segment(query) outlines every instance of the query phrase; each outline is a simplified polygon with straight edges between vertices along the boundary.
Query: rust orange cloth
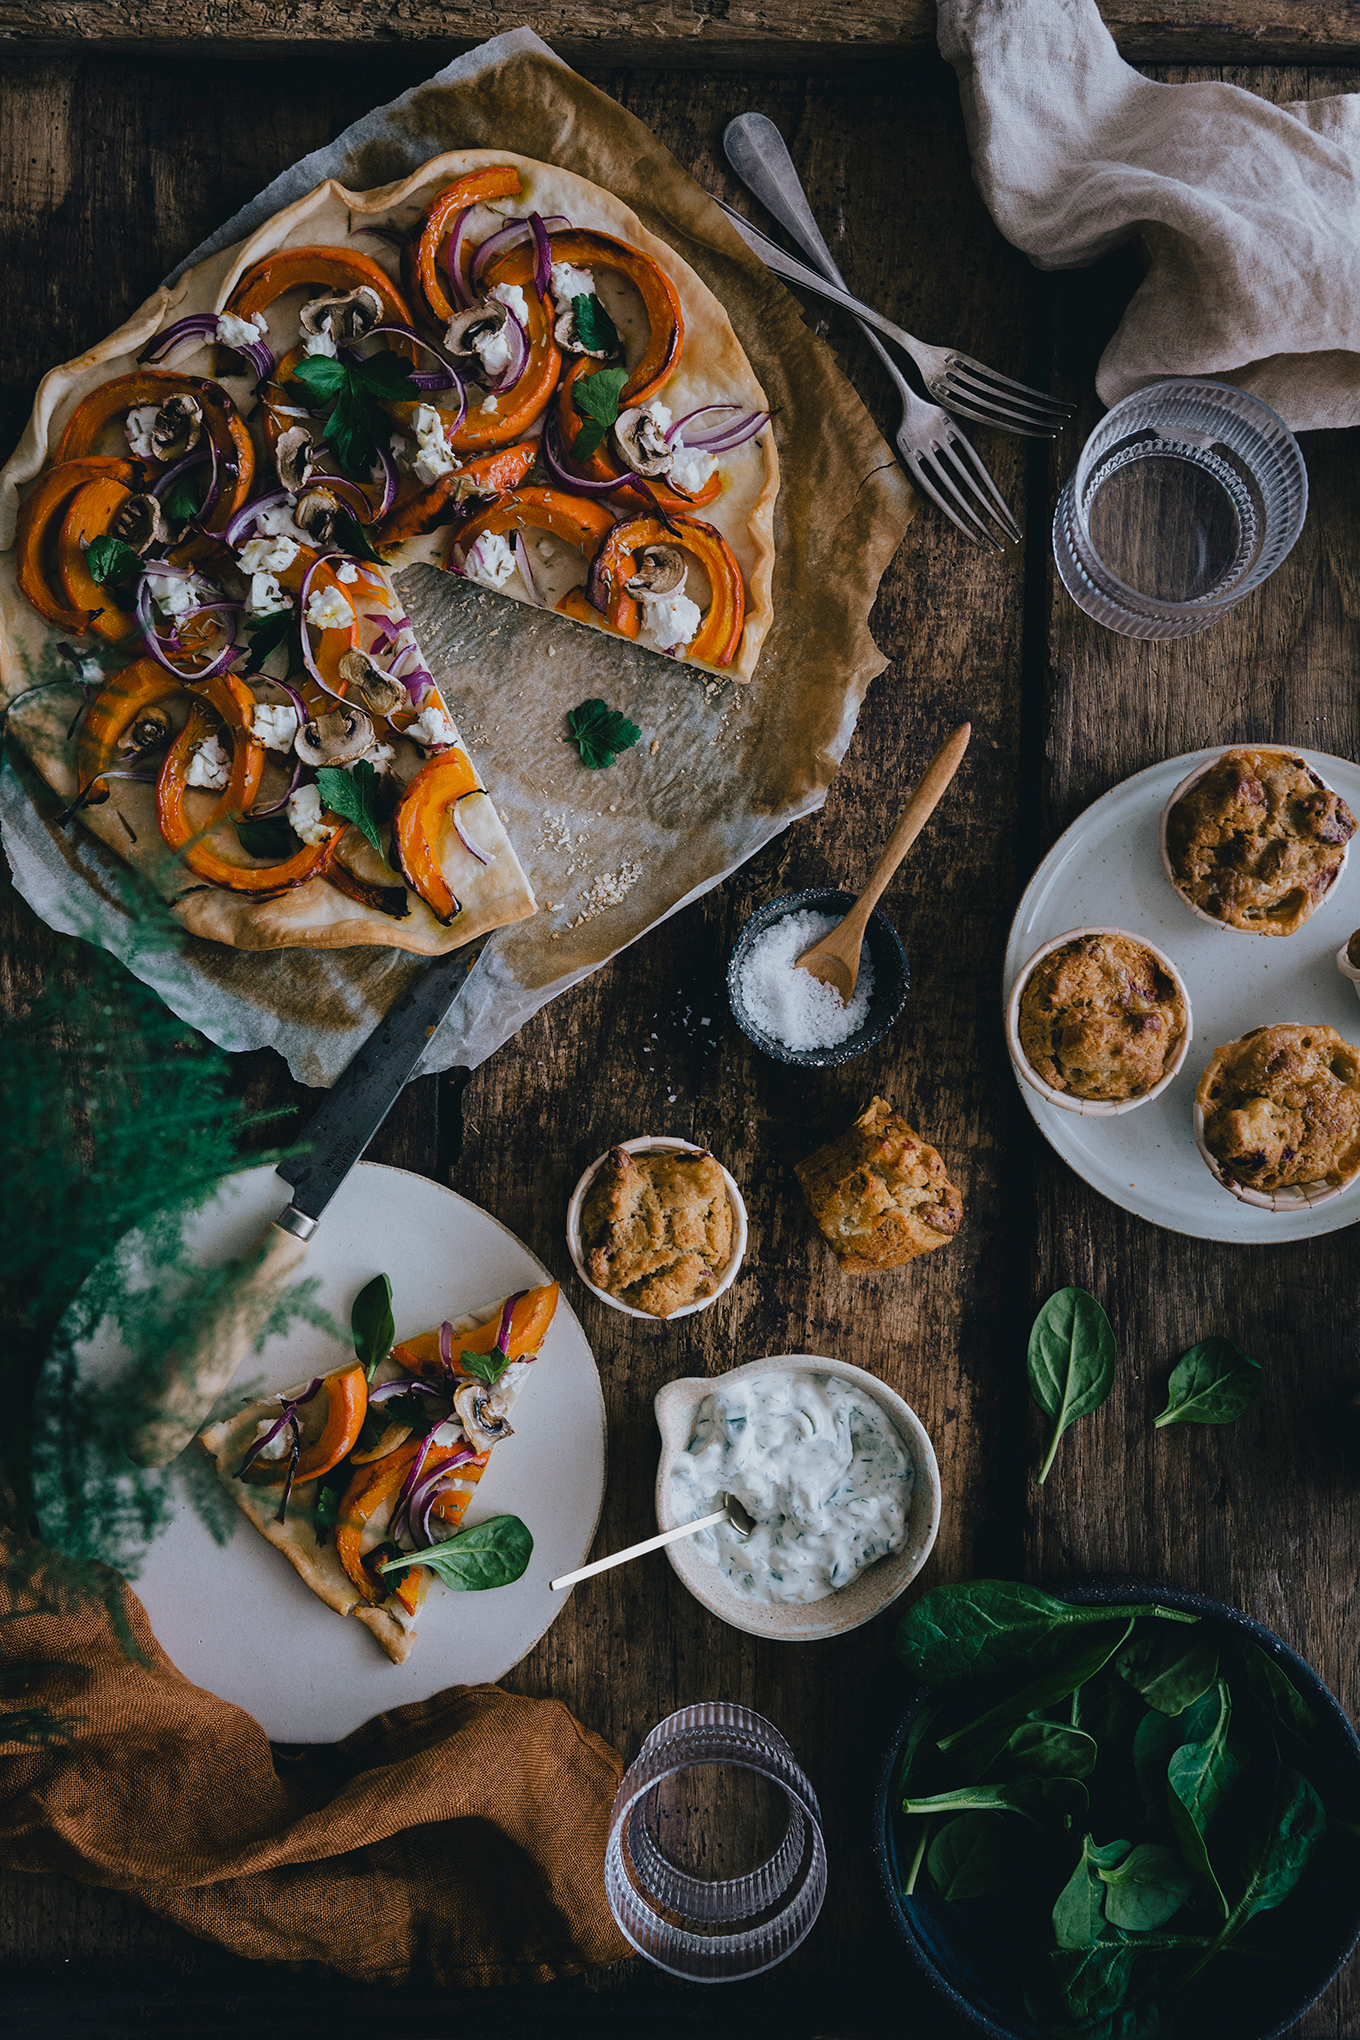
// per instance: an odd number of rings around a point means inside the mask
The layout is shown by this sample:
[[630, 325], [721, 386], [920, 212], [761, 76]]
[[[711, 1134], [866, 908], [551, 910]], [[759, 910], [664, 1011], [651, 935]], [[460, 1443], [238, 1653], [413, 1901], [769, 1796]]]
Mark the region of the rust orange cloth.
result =
[[33, 1586], [0, 1608], [0, 1867], [55, 1872], [127, 1893], [188, 1931], [255, 1960], [319, 1962], [360, 1981], [454, 1985], [544, 1982], [628, 1955], [604, 1897], [603, 1862], [609, 1812], [623, 1767], [615, 1752], [557, 1702], [519, 1698], [492, 1686], [465, 1687], [380, 1715], [339, 1744], [274, 1753], [260, 1726], [242, 1710], [190, 1684], [165, 1657], [135, 1596], [111, 1574], [103, 1576], [125, 1616], [131, 1642], [98, 1601], [53, 1587], [43, 1553], [35, 1552]]

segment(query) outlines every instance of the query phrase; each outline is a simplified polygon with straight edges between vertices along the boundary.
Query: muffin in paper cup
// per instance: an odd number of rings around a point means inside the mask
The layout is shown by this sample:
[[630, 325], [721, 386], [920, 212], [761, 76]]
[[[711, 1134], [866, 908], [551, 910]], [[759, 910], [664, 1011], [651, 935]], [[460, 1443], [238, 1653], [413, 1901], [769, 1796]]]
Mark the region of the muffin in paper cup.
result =
[[[1147, 1104], [1165, 1091], [1183, 1067], [1193, 1034], [1191, 999], [1183, 976], [1171, 958], [1155, 944], [1131, 930], [1109, 926], [1072, 928], [1048, 941], [1023, 964], [1013, 984], [1006, 1008], [1006, 1035], [1013, 1065], [1019, 1079], [1050, 1103], [1066, 1111], [1093, 1117], [1115, 1117]], [[1048, 1082], [1030, 1060], [1021, 1040], [1021, 1012], [1024, 993], [1036, 969], [1044, 960], [1067, 945], [1091, 937], [1117, 938], [1147, 953], [1172, 982], [1184, 1010], [1184, 1025], [1165, 1051], [1161, 1077], [1145, 1091], [1134, 1096], [1110, 1098], [1084, 1096], [1057, 1088]]]
[[1326, 890], [1286, 925], [1243, 927], [1203, 909], [1184, 888], [1173, 864], [1169, 841], [1169, 825], [1172, 812], [1195, 785], [1234, 753], [1270, 753], [1283, 758], [1296, 758], [1309, 775], [1317, 792], [1336, 795], [1334, 790], [1296, 753], [1284, 746], [1261, 744], [1230, 745], [1196, 767], [1176, 785], [1160, 813], [1158, 837], [1159, 857], [1166, 878], [1185, 906], [1200, 920], [1227, 933], [1276, 938], [1294, 933], [1332, 896], [1348, 862], [1350, 839], [1346, 839]]
[[1353, 943], [1360, 955], [1360, 930], [1357, 930], [1348, 941], [1339, 948], [1336, 955], [1337, 968], [1354, 986], [1358, 997], [1360, 997], [1360, 967], [1350, 960], [1350, 949]]
[[[1217, 1182], [1241, 1202], [1259, 1209], [1288, 1214], [1328, 1202], [1346, 1193], [1360, 1177], [1360, 1104], [1357, 1108], [1357, 1129], [1353, 1142], [1337, 1168], [1315, 1179], [1269, 1188], [1256, 1188], [1236, 1177], [1209, 1145], [1210, 1104], [1215, 1080], [1228, 1069], [1230, 1059], [1247, 1044], [1266, 1036], [1331, 1037], [1324, 1045], [1333, 1059], [1343, 1050], [1347, 1073], [1345, 1088], [1354, 1092], [1360, 1102], [1360, 1053], [1333, 1029], [1323, 1024], [1275, 1023], [1252, 1030], [1217, 1049], [1200, 1078], [1193, 1106], [1193, 1133], [1198, 1151]], [[1310, 1038], [1304, 1045], [1310, 1049], [1315, 1044]]]

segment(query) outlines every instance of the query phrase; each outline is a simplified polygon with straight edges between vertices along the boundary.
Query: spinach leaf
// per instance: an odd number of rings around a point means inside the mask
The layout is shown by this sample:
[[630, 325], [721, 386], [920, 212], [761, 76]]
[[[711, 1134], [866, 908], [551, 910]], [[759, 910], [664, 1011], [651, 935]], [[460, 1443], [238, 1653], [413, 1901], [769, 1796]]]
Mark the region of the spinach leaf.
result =
[[1062, 1991], [1072, 2018], [1085, 2021], [1119, 2008], [1128, 1991], [1138, 1950], [1124, 1943], [1113, 1941], [1097, 1941], [1090, 1945], [1074, 1949], [1060, 1948], [1049, 1955], [1050, 1965]]
[[1117, 1659], [1098, 1675], [1078, 1688], [1072, 1697], [1071, 1726], [1093, 1738], [1104, 1752], [1108, 1743], [1111, 1755], [1117, 1749], [1131, 1756], [1134, 1732], [1145, 1710], [1137, 1694], [1119, 1674]]
[[427, 1567], [452, 1590], [483, 1591], [512, 1583], [525, 1573], [532, 1555], [533, 1539], [526, 1525], [516, 1516], [503, 1515], [463, 1530], [428, 1549], [402, 1555], [378, 1568], [384, 1574], [398, 1567]]
[[952, 1752], [959, 1763], [974, 1761], [984, 1768], [1005, 1743], [1011, 1726], [1028, 1715], [1069, 1697], [1073, 1691], [1100, 1670], [1127, 1639], [1133, 1626], [1131, 1621], [1111, 1620], [1107, 1611], [1105, 1623], [1071, 1645], [1051, 1662], [1042, 1666], [1038, 1676], [959, 1728], [939, 1739], [937, 1746], [942, 1752]]
[[609, 708], [603, 700], [596, 698], [587, 701], [567, 713], [570, 737], [578, 746], [583, 763], [590, 769], [606, 769], [614, 762], [618, 753], [635, 745], [641, 734], [640, 728], [620, 712]]
[[1022, 1721], [1010, 1734], [994, 1761], [997, 1777], [1001, 1780], [1046, 1776], [1088, 1777], [1094, 1769], [1097, 1759], [1097, 1744], [1091, 1736], [1072, 1728], [1041, 1721]]
[[1213, 1686], [1218, 1676], [1219, 1648], [1211, 1634], [1198, 1630], [1193, 1638], [1183, 1629], [1133, 1639], [1117, 1656], [1116, 1669], [1153, 1709], [1170, 1716], [1179, 1715]]
[[[1148, 1822], [1164, 1821], [1168, 1816], [1167, 1770], [1172, 1754], [1189, 1738], [1184, 1722], [1149, 1708], [1135, 1730], [1132, 1753], [1135, 1774]], [[1212, 1702], [1215, 1710], [1218, 1703], [1216, 1693]]]
[[1230, 1744], [1231, 1703], [1227, 1682], [1219, 1680], [1216, 1687], [1217, 1715], [1204, 1737], [1181, 1745], [1170, 1757], [1167, 1771], [1168, 1803], [1173, 1829], [1187, 1864], [1212, 1894], [1226, 1920], [1230, 1907], [1208, 1854], [1207, 1831], [1241, 1779], [1245, 1765], [1242, 1751]]
[[1105, 1845], [1095, 1845], [1089, 1832], [1084, 1839], [1081, 1859], [1052, 1907], [1052, 1921], [1056, 1940], [1060, 1949], [1080, 1949], [1090, 1947], [1101, 1938], [1105, 1926], [1104, 1905], [1105, 1892], [1100, 1873], [1103, 1867], [1116, 1865], [1129, 1853], [1131, 1846], [1127, 1840], [1117, 1840]]
[[242, 847], [252, 856], [267, 859], [271, 862], [281, 862], [289, 857], [298, 844], [285, 813], [257, 818], [244, 817], [237, 824], [237, 832]]
[[1162, 1925], [1178, 1911], [1195, 1889], [1197, 1880], [1178, 1850], [1160, 1843], [1139, 1843], [1115, 1865], [1098, 1867], [1098, 1875], [1105, 1885], [1105, 1916], [1112, 1925], [1128, 1931], [1146, 1932]]
[[489, 1353], [479, 1353], [463, 1352], [460, 1357], [461, 1370], [489, 1386], [495, 1386], [510, 1364], [510, 1357], [495, 1350]]
[[945, 1812], [986, 1811], [1013, 1811], [1036, 1823], [1055, 1818], [1064, 1823], [1072, 1814], [1085, 1815], [1089, 1807], [1088, 1791], [1081, 1781], [1073, 1778], [1045, 1777], [1017, 1781], [1007, 1785], [964, 1785], [939, 1794], [904, 1799], [902, 1811], [910, 1815], [927, 1815]]
[[955, 1901], [986, 1896], [1001, 1888], [1013, 1866], [1006, 1821], [997, 1813], [976, 1811], [960, 1815], [946, 1823], [928, 1849], [927, 1870], [936, 1891], [946, 1900]]
[[135, 582], [143, 572], [144, 562], [138, 553], [124, 542], [108, 534], [102, 534], [91, 539], [86, 554], [86, 564], [92, 579], [101, 585], [126, 584]]
[[380, 553], [375, 549], [355, 515], [342, 505], [336, 512], [333, 522], [335, 547], [350, 558], [374, 563], [380, 566], [385, 564]]
[[940, 1586], [921, 1598], [901, 1621], [896, 1632], [897, 1655], [924, 1681], [940, 1687], [1024, 1665], [1038, 1648], [1081, 1629], [1136, 1617], [1152, 1617], [1179, 1623], [1195, 1622], [1196, 1616], [1152, 1603], [1115, 1607], [1068, 1603], [1031, 1586], [1007, 1581], [987, 1580]]
[[378, 832], [377, 807], [379, 776], [369, 761], [361, 759], [350, 769], [323, 767], [318, 770], [317, 782], [323, 807], [357, 827], [382, 858], [383, 852]]
[[1071, 1423], [1095, 1411], [1107, 1398], [1113, 1385], [1117, 1355], [1114, 1335], [1105, 1311], [1094, 1297], [1078, 1287], [1067, 1287], [1048, 1299], [1037, 1315], [1030, 1335], [1027, 1357], [1028, 1378], [1033, 1399], [1054, 1424], [1050, 1445], [1037, 1477], [1042, 1484], [1052, 1464], [1061, 1437]]
[[1231, 1886], [1238, 1894], [1216, 1938], [1193, 1973], [1230, 1942], [1253, 1915], [1280, 1906], [1296, 1887], [1327, 1827], [1327, 1816], [1316, 1791], [1304, 1776], [1277, 1760], [1269, 1791], [1254, 1790], [1245, 1808], [1246, 1818], [1231, 1855]]
[[573, 406], [584, 422], [571, 448], [572, 458], [580, 465], [598, 450], [618, 416], [620, 395], [629, 375], [626, 367], [603, 370], [581, 376], [574, 385], [572, 392]]
[[1215, 1335], [1192, 1348], [1182, 1357], [1169, 1378], [1167, 1407], [1155, 1420], [1155, 1427], [1184, 1422], [1219, 1425], [1231, 1423], [1256, 1401], [1262, 1390], [1264, 1377], [1260, 1366], [1229, 1339]]
[[1260, 1646], [1248, 1639], [1239, 1639], [1237, 1647], [1250, 1693], [1275, 1727], [1305, 1745], [1309, 1743], [1316, 1725], [1313, 1713], [1281, 1666]]
[[576, 333], [585, 349], [598, 353], [617, 353], [621, 351], [620, 337], [612, 318], [596, 293], [574, 297], [571, 301]]
[[365, 1367], [367, 1381], [371, 1383], [378, 1366], [390, 1353], [394, 1337], [394, 1322], [391, 1309], [391, 1282], [387, 1274], [379, 1274], [363, 1287], [354, 1301], [351, 1312], [351, 1325], [356, 1357]]

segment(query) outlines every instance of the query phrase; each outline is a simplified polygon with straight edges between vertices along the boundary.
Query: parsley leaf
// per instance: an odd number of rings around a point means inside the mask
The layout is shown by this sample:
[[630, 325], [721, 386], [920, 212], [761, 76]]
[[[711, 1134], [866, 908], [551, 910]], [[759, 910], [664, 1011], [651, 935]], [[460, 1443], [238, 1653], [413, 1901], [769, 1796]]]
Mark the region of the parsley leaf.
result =
[[385, 348], [373, 355], [352, 363], [321, 355], [306, 357], [297, 364], [292, 375], [314, 407], [331, 402], [323, 433], [343, 471], [353, 480], [367, 481], [375, 464], [379, 442], [385, 444], [392, 430], [392, 419], [381, 409], [382, 402], [419, 401], [420, 393], [411, 380], [409, 364], [393, 350]]
[[611, 316], [597, 295], [591, 294], [573, 298], [572, 305], [576, 333], [585, 348], [593, 351], [616, 353], [621, 351], [620, 337]]
[[[391, 1280], [386, 1274], [379, 1274], [370, 1280], [357, 1295], [351, 1309], [351, 1328], [357, 1359], [364, 1364], [367, 1378], [371, 1382], [378, 1365], [390, 1352], [394, 1336], [394, 1322], [391, 1309]], [[330, 777], [344, 778], [349, 775], [332, 771]]]
[[291, 855], [296, 845], [294, 833], [284, 814], [255, 818], [244, 817], [237, 825], [237, 831], [242, 847], [252, 856], [266, 858], [273, 862], [281, 862]]
[[185, 476], [171, 489], [163, 500], [162, 507], [168, 519], [174, 523], [186, 523], [199, 513], [203, 493], [198, 478]]
[[577, 381], [572, 390], [573, 405], [580, 417], [586, 421], [571, 448], [572, 458], [578, 462], [586, 460], [598, 450], [618, 416], [620, 395], [629, 375], [626, 367], [598, 371]]
[[317, 780], [323, 807], [356, 826], [382, 857], [383, 853], [378, 833], [377, 812], [378, 775], [370, 762], [361, 759], [351, 770], [323, 766], [318, 772]]
[[350, 1468], [343, 1461], [341, 1466], [323, 1478], [318, 1487], [314, 1508], [314, 1521], [319, 1532], [318, 1543], [325, 1543], [325, 1533], [339, 1521], [342, 1500], [350, 1479]]
[[490, 1354], [463, 1352], [460, 1357], [460, 1365], [463, 1371], [489, 1386], [495, 1386], [510, 1364], [509, 1356], [494, 1350]]
[[86, 556], [86, 563], [91, 576], [100, 586], [135, 581], [142, 573], [144, 564], [140, 555], [124, 542], [108, 534], [103, 534], [91, 539]]
[[[247, 629], [250, 639], [250, 665], [257, 667], [275, 650], [287, 640], [297, 621], [295, 609], [291, 608], [266, 613], [260, 617], [247, 619]], [[300, 639], [296, 647], [296, 656], [290, 646], [289, 667], [290, 673], [301, 661]]]
[[603, 769], [612, 765], [618, 753], [635, 745], [641, 734], [640, 728], [620, 712], [612, 709], [601, 699], [590, 699], [568, 713], [567, 720], [571, 740], [577, 743], [583, 763], [590, 769]]
[[385, 564], [380, 553], [374, 549], [358, 519], [344, 507], [337, 511], [334, 521], [335, 544], [340, 550], [353, 559], [373, 562], [381, 566]]

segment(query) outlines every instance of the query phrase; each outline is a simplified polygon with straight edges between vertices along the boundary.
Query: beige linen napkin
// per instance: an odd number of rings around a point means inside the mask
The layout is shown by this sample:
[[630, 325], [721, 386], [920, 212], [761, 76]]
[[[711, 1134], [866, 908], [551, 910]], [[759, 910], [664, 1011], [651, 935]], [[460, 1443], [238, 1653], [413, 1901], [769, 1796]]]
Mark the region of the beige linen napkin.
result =
[[1002, 233], [1044, 270], [1081, 266], [1137, 235], [1150, 264], [1101, 362], [1096, 387], [1108, 406], [1150, 381], [1175, 375], [1218, 376], [1255, 393], [1296, 430], [1347, 426], [1360, 421], [1360, 94], [1274, 105], [1221, 81], [1168, 86], [1145, 79], [1123, 62], [1092, 0], [939, 0], [940, 51], [958, 72], [976, 182]]

